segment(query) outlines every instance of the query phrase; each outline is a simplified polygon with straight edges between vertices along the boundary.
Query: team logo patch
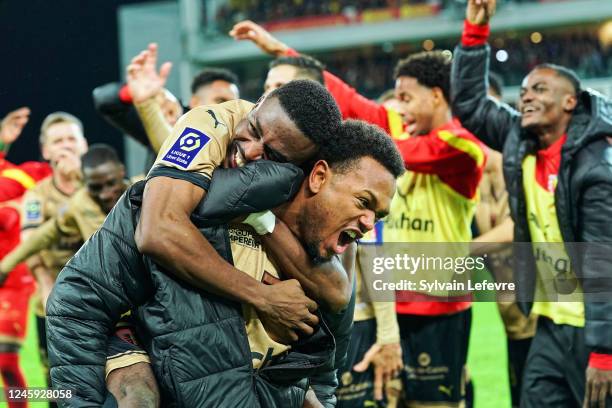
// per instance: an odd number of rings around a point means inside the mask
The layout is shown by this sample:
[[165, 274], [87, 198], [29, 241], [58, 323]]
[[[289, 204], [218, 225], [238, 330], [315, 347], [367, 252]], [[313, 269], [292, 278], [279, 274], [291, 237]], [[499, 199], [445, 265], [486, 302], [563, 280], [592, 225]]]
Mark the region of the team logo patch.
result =
[[41, 216], [41, 205], [40, 201], [31, 201], [26, 204], [26, 219], [30, 221], [38, 220]]
[[419, 364], [424, 367], [429, 365], [431, 362], [431, 358], [429, 354], [424, 352], [420, 353], [417, 359]]
[[351, 384], [353, 380], [353, 377], [350, 371], [349, 371], [342, 373], [341, 379], [342, 385], [347, 386]]
[[165, 155], [162, 160], [172, 163], [184, 169], [188, 168], [190, 164], [202, 148], [210, 141], [210, 137], [197, 129], [186, 127], [178, 138]]

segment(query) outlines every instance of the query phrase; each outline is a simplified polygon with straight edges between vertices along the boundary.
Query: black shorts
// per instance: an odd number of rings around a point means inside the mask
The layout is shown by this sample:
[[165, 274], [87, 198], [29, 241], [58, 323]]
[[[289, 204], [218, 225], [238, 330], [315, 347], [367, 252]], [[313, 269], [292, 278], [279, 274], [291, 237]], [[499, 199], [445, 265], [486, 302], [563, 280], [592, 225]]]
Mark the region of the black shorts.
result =
[[465, 372], [471, 324], [471, 308], [451, 315], [433, 316], [405, 315], [398, 314], [403, 359], [405, 367], [402, 373], [403, 399], [410, 405], [426, 405], [452, 407], [461, 405], [465, 398]]
[[373, 318], [368, 320], [356, 321], [354, 324], [348, 349], [346, 363], [338, 372], [338, 380], [339, 386], [336, 392], [338, 408], [363, 408], [364, 406], [375, 407], [373, 388], [374, 373], [372, 367], [362, 373], [355, 372], [352, 368], [363, 359], [365, 354], [376, 341], [376, 320]]

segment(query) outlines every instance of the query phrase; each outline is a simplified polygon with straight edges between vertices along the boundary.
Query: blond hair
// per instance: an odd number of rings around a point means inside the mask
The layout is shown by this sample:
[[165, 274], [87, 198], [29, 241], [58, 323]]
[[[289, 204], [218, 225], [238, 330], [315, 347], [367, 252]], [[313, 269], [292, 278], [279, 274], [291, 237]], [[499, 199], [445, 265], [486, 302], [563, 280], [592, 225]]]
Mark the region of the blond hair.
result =
[[83, 136], [83, 126], [81, 121], [75, 116], [69, 113], [60, 111], [49, 114], [42, 122], [40, 133], [39, 142], [42, 146], [46, 141], [46, 134], [48, 130], [52, 125], [60, 123], [68, 123], [77, 125], [81, 133], [81, 136]]

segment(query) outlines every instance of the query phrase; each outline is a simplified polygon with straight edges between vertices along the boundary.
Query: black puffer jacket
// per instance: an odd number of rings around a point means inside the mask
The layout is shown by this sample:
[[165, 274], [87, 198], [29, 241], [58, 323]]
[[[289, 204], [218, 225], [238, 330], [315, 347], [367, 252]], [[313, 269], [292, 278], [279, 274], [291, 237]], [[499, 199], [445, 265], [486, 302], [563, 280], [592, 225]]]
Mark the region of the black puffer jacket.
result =
[[[555, 205], [563, 240], [574, 270], [581, 281], [585, 299], [586, 345], [598, 350], [612, 352], [612, 148], [605, 138], [612, 135], [612, 103], [595, 92], [582, 91], [575, 112], [567, 130], [567, 140], [563, 147], [557, 187], [555, 191]], [[512, 217], [515, 223], [514, 242], [531, 243], [523, 184], [522, 163], [527, 154], [535, 152], [537, 138], [521, 128], [519, 112], [487, 96], [488, 85], [489, 45], [471, 47], [456, 46], [453, 59], [451, 86], [453, 112], [465, 127], [493, 149], [503, 153], [503, 166]], [[523, 311], [528, 313], [535, 288], [535, 262], [531, 245], [516, 244], [515, 248], [514, 269]]]
[[[161, 389], [165, 406], [198, 407], [216, 406], [220, 407], [301, 406], [309, 381], [321, 399], [333, 405], [335, 384], [334, 369], [334, 340], [324, 324], [313, 338], [293, 348], [283, 361], [254, 373], [252, 368], [250, 352], [240, 305], [191, 288], [163, 273], [155, 263], [138, 253], [133, 237], [139, 213], [143, 182], [132, 187], [114, 208], [102, 227], [80, 250], [61, 273], [48, 304], [48, 345], [53, 385], [58, 388], [69, 388], [77, 391], [77, 398], [68, 402], [68, 406], [100, 406], [105, 397], [104, 367], [107, 336], [122, 313], [129, 309], [136, 310], [145, 348], [152, 358], [154, 371]], [[192, 220], [222, 256], [231, 263], [230, 240], [224, 223], [238, 215], [273, 207], [291, 197], [299, 186], [298, 168], [290, 165], [259, 161], [238, 169], [216, 171], [207, 197], [194, 213]], [[339, 316], [323, 316], [342, 343], [346, 345], [353, 313], [350, 309]], [[239, 177], [228, 175], [237, 171], [241, 173]], [[345, 350], [338, 353], [338, 358], [345, 354]]]

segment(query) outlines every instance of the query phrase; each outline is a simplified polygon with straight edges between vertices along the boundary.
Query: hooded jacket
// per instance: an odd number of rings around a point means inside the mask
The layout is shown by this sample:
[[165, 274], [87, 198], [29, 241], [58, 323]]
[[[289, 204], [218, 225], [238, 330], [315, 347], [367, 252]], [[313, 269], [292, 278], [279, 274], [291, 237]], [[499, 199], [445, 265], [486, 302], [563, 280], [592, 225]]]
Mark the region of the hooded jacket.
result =
[[[112, 210], [100, 230], [93, 235], [63, 270], [49, 299], [47, 313], [48, 347], [53, 387], [76, 390], [76, 397], [66, 402], [66, 407], [101, 406], [106, 394], [104, 371], [107, 338], [120, 316], [128, 310], [136, 311], [136, 324], [145, 349], [149, 353], [162, 396], [163, 406], [192, 407], [301, 407], [307, 387], [311, 386], [327, 407], [335, 404], [335, 368], [345, 353], [352, 320], [352, 302], [343, 314], [322, 316], [323, 323], [313, 336], [295, 345], [281, 361], [256, 371], [252, 367], [250, 351], [240, 304], [193, 288], [173, 278], [151, 260], [138, 252], [134, 240], [134, 231], [139, 217], [144, 181], [131, 187]], [[302, 173], [296, 166], [263, 161], [257, 161], [239, 169], [217, 169], [207, 195], [194, 212], [192, 220], [222, 257], [232, 263], [227, 223], [236, 216], [275, 207], [291, 198], [300, 186]], [[332, 330], [344, 349], [337, 352]]]
[[[612, 103], [601, 95], [592, 91], [580, 91], [578, 102], [567, 130], [567, 139], [562, 148], [561, 161], [555, 193], [555, 206], [563, 241], [574, 271], [581, 282], [584, 295], [585, 311], [585, 333], [586, 345], [597, 351], [612, 353], [612, 215], [612, 148], [606, 137], [612, 136]], [[451, 83], [451, 101], [453, 112], [465, 127], [491, 148], [503, 153], [503, 168], [514, 226], [514, 241], [520, 243], [515, 246], [514, 269], [517, 282], [519, 303], [524, 313], [529, 314], [535, 290], [536, 267], [531, 245], [520, 244], [531, 242], [527, 219], [526, 200], [523, 185], [522, 162], [527, 155], [536, 152], [537, 137], [521, 127], [521, 114], [506, 104], [500, 103], [487, 96], [490, 49], [488, 45], [470, 46], [458, 45], [453, 55]]]

